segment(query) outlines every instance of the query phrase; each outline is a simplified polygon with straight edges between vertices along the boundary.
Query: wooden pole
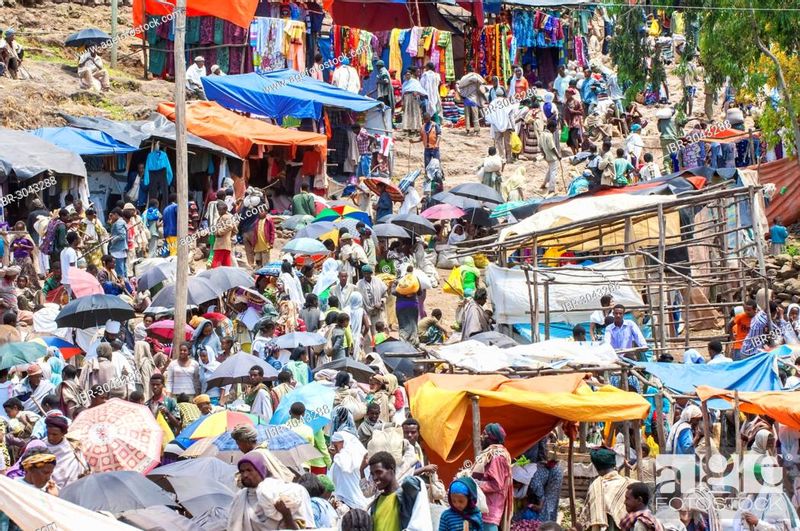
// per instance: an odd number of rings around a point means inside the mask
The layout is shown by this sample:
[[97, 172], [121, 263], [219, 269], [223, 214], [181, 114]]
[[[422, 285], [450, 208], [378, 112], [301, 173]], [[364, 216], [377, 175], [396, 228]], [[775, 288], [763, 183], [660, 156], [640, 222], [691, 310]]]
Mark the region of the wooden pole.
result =
[[658, 439], [658, 443], [660, 448], [660, 452], [665, 453], [668, 451], [665, 447], [666, 442], [664, 430], [663, 400], [664, 400], [663, 394], [660, 390], [654, 398], [656, 411], [656, 434]]
[[765, 308], [761, 308], [766, 314], [768, 321], [768, 329], [772, 330], [772, 315], [769, 308], [769, 295], [770, 291], [769, 280], [766, 275], [764, 242], [762, 233], [760, 233], [756, 224], [755, 215], [755, 208], [756, 200], [754, 187], [750, 186], [748, 189], [750, 199], [751, 215], [753, 224], [752, 227], [753, 237], [756, 244], [756, 248], [759, 272], [762, 278], [765, 291]]
[[[624, 441], [624, 457], [626, 464], [630, 455], [630, 421], [623, 421]], [[628, 373], [629, 375], [628, 369], [622, 369], [621, 379], [622, 389], [629, 392]], [[629, 469], [626, 465], [624, 470], [625, 476], [630, 477], [631, 474]]]
[[635, 449], [637, 457], [637, 481], [642, 481], [642, 473], [643, 469], [642, 466], [643, 454], [642, 450], [641, 427], [642, 425], [641, 420], [636, 420], [634, 424], [635, 430], [635, 434], [634, 439]]
[[531, 331], [531, 342], [533, 343], [537, 342], [536, 338], [537, 328], [537, 314], [535, 309], [533, 287], [530, 278], [530, 267], [523, 265], [523, 269], [526, 279], [526, 285], [528, 296]]
[[571, 522], [577, 522], [577, 518], [575, 498], [574, 471], [574, 436], [572, 430], [570, 430], [569, 438], [568, 461], [567, 463], [568, 467], [568, 478], [569, 500], [570, 506]]
[[539, 307], [538, 284], [537, 269], [538, 271], [538, 242], [535, 236], [532, 243], [533, 258], [534, 268], [532, 272], [533, 278], [533, 313], [534, 311], [533, 319], [532, 342], [536, 343], [540, 341], [540, 337], [538, 324], [539, 320]]
[[692, 288], [690, 283], [687, 280], [687, 284], [685, 292], [685, 298], [684, 303], [685, 305], [683, 313], [684, 313], [683, 320], [685, 336], [685, 348], [688, 349], [690, 344], [690, 320], [689, 316], [690, 308], [691, 292]]
[[549, 304], [549, 282], [547, 278], [545, 278], [543, 288], [544, 286], [544, 300], [545, 334], [545, 340], [550, 340], [550, 328], [551, 318]]
[[471, 395], [470, 397], [472, 405], [472, 435], [474, 458], [476, 461], [482, 450], [481, 439], [481, 419], [479, 405], [479, 396], [475, 395]]
[[[188, 157], [186, 139], [186, 102], [185, 81], [186, 71], [185, 56], [186, 0], [177, 0], [174, 11], [175, 19], [174, 61], [175, 65], [175, 96], [176, 158], [175, 180], [178, 200], [178, 208], [176, 286], [174, 316], [175, 330], [184, 330], [186, 322], [187, 292], [189, 265], [188, 246], [181, 243], [188, 241], [189, 220], [188, 215]], [[173, 353], [173, 358], [177, 357], [180, 343], [183, 342], [182, 334], [175, 334]]]
[[581, 422], [579, 425], [579, 450], [581, 453], [585, 453], [587, 448], [586, 446], [586, 442], [588, 434], [588, 424], [585, 422]]
[[110, 66], [115, 69], [117, 66], [118, 38], [118, 4], [119, 0], [111, 0], [111, 42], [112, 46], [111, 51]]
[[703, 428], [703, 432], [706, 448], [706, 453], [705, 458], [701, 458], [702, 466], [704, 471], [709, 475], [710, 471], [708, 465], [710, 456], [712, 455], [712, 448], [710, 430], [710, 420], [707, 405], [707, 401], [702, 401], [701, 405]]
[[[734, 405], [733, 409], [734, 417], [735, 437], [736, 435], [735, 443], [736, 453], [740, 464], [743, 462], [743, 442], [741, 437], [740, 424], [740, 403], [738, 390], [734, 390]], [[739, 474], [739, 492], [741, 493], [743, 489], [743, 474]]]
[[663, 203], [659, 203], [658, 208], [659, 242], [658, 254], [659, 260], [659, 286], [658, 290], [659, 298], [659, 336], [662, 349], [667, 349], [665, 298], [665, 251], [666, 223], [664, 214]]

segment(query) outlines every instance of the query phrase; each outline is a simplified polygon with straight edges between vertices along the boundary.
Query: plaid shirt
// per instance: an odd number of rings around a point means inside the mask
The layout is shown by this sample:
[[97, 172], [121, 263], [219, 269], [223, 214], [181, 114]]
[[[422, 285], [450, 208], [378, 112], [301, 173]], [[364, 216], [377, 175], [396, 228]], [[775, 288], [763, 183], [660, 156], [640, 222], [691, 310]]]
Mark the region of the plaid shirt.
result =
[[359, 155], [371, 154], [371, 148], [370, 150], [371, 140], [371, 136], [362, 128], [356, 138]]

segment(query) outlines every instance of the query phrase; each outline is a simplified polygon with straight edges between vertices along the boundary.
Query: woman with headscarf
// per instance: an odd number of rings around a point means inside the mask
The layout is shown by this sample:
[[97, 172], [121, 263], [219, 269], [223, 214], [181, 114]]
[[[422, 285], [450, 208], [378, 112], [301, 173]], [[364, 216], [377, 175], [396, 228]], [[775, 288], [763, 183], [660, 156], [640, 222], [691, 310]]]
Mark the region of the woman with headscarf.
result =
[[151, 351], [150, 344], [145, 341], [136, 341], [134, 344], [134, 363], [137, 371], [141, 378], [141, 388], [145, 401], [149, 400], [152, 395], [150, 387], [150, 378], [157, 370], [154, 358]]
[[58, 387], [62, 381], [62, 372], [65, 365], [65, 362], [62, 355], [57, 347], [48, 347], [47, 351], [46, 360], [50, 368], [51, 375], [50, 378], [50, 382], [56, 387]]
[[467, 236], [464, 230], [464, 226], [457, 222], [452, 228], [448, 236], [448, 240], [447, 241], [448, 245], [454, 245], [465, 240], [466, 240]]
[[358, 509], [365, 510], [369, 503], [360, 487], [360, 482], [362, 478], [361, 466], [367, 453], [366, 449], [357, 437], [345, 430], [341, 430], [331, 435], [331, 444], [332, 464], [327, 476], [333, 481], [335, 487], [334, 496], [351, 509]]
[[289, 299], [294, 303], [296, 308], [302, 307], [305, 299], [303, 293], [301, 284], [295, 273], [292, 264], [287, 260], [283, 260], [281, 267], [281, 273], [278, 278], [279, 287], [282, 286], [284, 292], [289, 295]]
[[477, 507], [477, 486], [474, 480], [468, 477], [457, 478], [452, 482], [448, 491], [448, 498], [449, 508], [443, 512], [440, 518], [439, 531], [481, 531], [483, 527], [483, 521], [480, 511]]
[[341, 405], [333, 408], [330, 432], [332, 434], [343, 430], [357, 436], [357, 430], [353, 416], [349, 409]]
[[474, 479], [485, 495], [488, 512], [483, 514], [484, 529], [496, 529], [509, 530], [513, 509], [513, 483], [511, 465], [511, 457], [504, 445], [507, 433], [499, 423], [490, 423], [485, 426], [481, 436], [482, 452], [477, 456], [474, 464], [466, 474]]
[[[347, 312], [350, 317], [350, 328], [353, 340], [353, 357], [358, 360], [362, 358], [362, 345], [372, 343], [369, 339], [369, 319], [363, 308], [363, 297], [359, 291], [354, 291], [350, 297], [348, 303]], [[367, 335], [367, 342], [363, 341]]]
[[786, 324], [783, 330], [783, 335], [784, 339], [787, 344], [795, 344], [800, 343], [800, 304], [792, 303], [787, 307], [785, 315], [786, 315]]
[[582, 143], [584, 107], [579, 94], [575, 88], [571, 87], [566, 92], [567, 101], [565, 107], [564, 118], [569, 130], [569, 134], [567, 142], [574, 155], [578, 153]]
[[396, 425], [401, 425], [406, 418], [405, 409], [407, 402], [403, 387], [399, 383], [397, 376], [390, 373], [383, 375], [386, 382], [386, 388], [392, 408], [394, 412], [390, 420]]
[[25, 459], [36, 453], [45, 452], [47, 451], [47, 446], [44, 441], [36, 439], [31, 439], [28, 443], [17, 461], [10, 467], [2, 472], [7, 477], [15, 480], [24, 477], [25, 473], [22, 464]]
[[196, 359], [201, 351], [205, 351], [209, 347], [214, 351], [214, 359], [222, 350], [221, 340], [214, 329], [213, 322], [208, 319], [202, 319], [196, 329], [192, 336], [192, 353]]
[[66, 437], [68, 429], [68, 422], [66, 418], [58, 415], [51, 415], [44, 420], [47, 428], [47, 436], [45, 443], [49, 452], [57, 457], [56, 465], [52, 477], [59, 489], [61, 489], [79, 478], [88, 472], [88, 467], [79, 451], [72, 446]]
[[339, 262], [333, 258], [327, 258], [322, 265], [322, 269], [316, 280], [312, 293], [318, 296], [323, 308], [327, 306], [327, 300], [329, 296], [329, 289], [338, 281], [339, 269]]
[[475, 265], [473, 257], [468, 256], [463, 259], [463, 264], [459, 267], [464, 297], [468, 298], [472, 297], [479, 286], [480, 280], [480, 270]]
[[299, 331], [307, 331], [305, 323], [300, 320], [297, 306], [284, 294], [278, 304], [279, 314], [276, 323], [275, 335], [278, 336]]
[[[394, 397], [390, 395], [388, 388], [388, 383], [385, 375], [375, 374], [370, 379], [370, 392], [366, 398], [367, 405], [376, 404], [380, 409], [379, 420], [385, 423], [390, 423], [395, 412], [394, 403]], [[396, 379], [394, 381], [396, 386]]]
[[702, 412], [700, 408], [693, 404], [688, 404], [681, 413], [680, 420], [671, 428], [666, 444], [666, 453], [685, 455], [694, 455], [695, 451], [695, 447], [699, 441], [699, 437], [700, 433], [697, 429], [702, 419]]
[[526, 175], [526, 170], [525, 166], [519, 166], [509, 178], [504, 180], [501, 187], [503, 196], [507, 202], [519, 201], [523, 201], [523, 187], [527, 180]]
[[208, 388], [208, 381], [213, 373], [221, 364], [208, 350], [204, 351], [201, 351], [199, 355], [198, 361], [200, 368], [200, 392], [208, 395], [212, 404], [215, 405], [219, 404], [221, 392], [219, 387]]

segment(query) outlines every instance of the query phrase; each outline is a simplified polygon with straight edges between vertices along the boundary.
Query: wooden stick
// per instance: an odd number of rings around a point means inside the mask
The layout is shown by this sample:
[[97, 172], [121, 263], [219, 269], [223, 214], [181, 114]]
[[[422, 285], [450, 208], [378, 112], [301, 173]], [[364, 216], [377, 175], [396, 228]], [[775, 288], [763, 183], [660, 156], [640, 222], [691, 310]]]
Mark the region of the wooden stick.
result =
[[481, 418], [479, 406], [479, 396], [475, 395], [471, 395], [470, 397], [472, 405], [472, 437], [474, 456], [475, 462], [482, 451], [481, 438]]
[[664, 400], [663, 394], [660, 390], [654, 398], [656, 411], [656, 433], [661, 453], [667, 453], [666, 444], [664, 429], [663, 399]]
[[712, 448], [710, 430], [710, 423], [707, 405], [707, 401], [701, 401], [701, 405], [703, 428], [703, 433], [706, 445], [706, 453], [705, 458], [701, 460], [703, 468], [706, 474], [711, 474], [708, 464], [709, 459], [712, 454]]
[[537, 269], [533, 269], [533, 296], [534, 326], [532, 329], [532, 337], [535, 342], [540, 342], [540, 337], [538, 324], [539, 320], [539, 308], [538, 285], [538, 278], [537, 273], [538, 265], [538, 241], [536, 237], [534, 237], [532, 245], [533, 258], [533, 262]]
[[569, 439], [568, 460], [567, 459], [568, 473], [569, 500], [570, 506], [571, 522], [577, 522], [577, 518], [575, 498], [574, 471], [574, 437], [570, 429]]
[[666, 222], [664, 212], [663, 204], [659, 203], [658, 208], [659, 240], [658, 254], [659, 252], [659, 332], [659, 338], [662, 348], [666, 348], [666, 321], [665, 298], [665, 244]]
[[637, 462], [637, 480], [642, 482], [642, 478], [643, 470], [642, 465], [643, 455], [642, 451], [641, 428], [642, 425], [641, 420], [636, 420], [634, 423], [635, 430], [634, 443], [636, 448]]
[[522, 267], [525, 273], [528, 296], [529, 308], [530, 312], [531, 338], [532, 342], [536, 342], [537, 334], [537, 323], [536, 321], [538, 317], [534, 304], [534, 295], [532, 291], [534, 289], [531, 285], [530, 278], [530, 268], [526, 267]]
[[[624, 457], [626, 464], [630, 455], [630, 422], [626, 420], [623, 422], [624, 440]], [[628, 376], [628, 369], [623, 369], [621, 377], [622, 381], [622, 387], [624, 391], [629, 391]], [[630, 469], [626, 466], [624, 470], [626, 477], [630, 477]]]
[[[741, 437], [740, 416], [740, 409], [739, 393], [737, 389], [734, 392], [734, 409], [733, 407], [735, 433], [736, 437], [735, 442], [736, 453], [739, 459], [739, 463], [743, 463], [743, 442]], [[741, 493], [743, 489], [743, 475], [739, 474], [739, 492]]]

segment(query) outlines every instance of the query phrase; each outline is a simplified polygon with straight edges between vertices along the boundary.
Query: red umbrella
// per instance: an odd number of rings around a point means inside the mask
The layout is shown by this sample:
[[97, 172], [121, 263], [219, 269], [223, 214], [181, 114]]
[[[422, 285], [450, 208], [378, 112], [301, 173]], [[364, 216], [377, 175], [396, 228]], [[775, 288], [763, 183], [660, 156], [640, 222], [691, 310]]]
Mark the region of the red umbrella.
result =
[[223, 314], [218, 312], [210, 312], [203, 314], [203, 316], [202, 317], [216, 322], [224, 320], [228, 318]]
[[[174, 332], [175, 324], [173, 320], [162, 320], [152, 323], [147, 329], [147, 330], [160, 338], [172, 341], [174, 338]], [[185, 324], [185, 339], [190, 340], [195, 330], [190, 326]]]
[[94, 276], [82, 269], [75, 267], [70, 267], [68, 273], [69, 277], [69, 285], [76, 297], [81, 297], [96, 294], [104, 294], [104, 291], [99, 282]]
[[457, 219], [463, 217], [466, 213], [464, 210], [452, 205], [442, 203], [442, 204], [435, 205], [423, 211], [420, 215], [426, 219], [439, 220]]
[[389, 179], [376, 177], [364, 178], [364, 184], [375, 194], [380, 195], [381, 191], [381, 186], [385, 186], [393, 202], [404, 202], [404, 195], [400, 188], [391, 181]]

